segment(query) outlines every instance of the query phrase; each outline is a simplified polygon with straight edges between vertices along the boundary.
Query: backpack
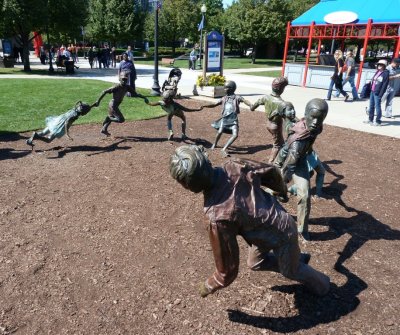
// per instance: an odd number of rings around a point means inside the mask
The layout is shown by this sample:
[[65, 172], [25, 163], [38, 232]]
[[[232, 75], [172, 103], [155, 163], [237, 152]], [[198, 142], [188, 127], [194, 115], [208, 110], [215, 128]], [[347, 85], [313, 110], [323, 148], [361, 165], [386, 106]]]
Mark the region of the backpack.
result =
[[364, 85], [360, 94], [360, 98], [365, 99], [370, 97], [371, 91], [371, 86], [372, 88], [371, 82], [369, 82]]

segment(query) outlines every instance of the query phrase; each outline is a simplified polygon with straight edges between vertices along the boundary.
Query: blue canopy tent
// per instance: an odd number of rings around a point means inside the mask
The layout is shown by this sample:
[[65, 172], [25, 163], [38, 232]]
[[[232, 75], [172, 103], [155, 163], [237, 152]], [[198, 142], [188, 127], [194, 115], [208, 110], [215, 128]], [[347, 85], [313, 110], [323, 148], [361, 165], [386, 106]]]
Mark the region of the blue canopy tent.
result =
[[[288, 22], [287, 29], [282, 72], [284, 73], [289, 44], [289, 40], [304, 39], [308, 40], [308, 50], [311, 50], [312, 42], [318, 41], [317, 55], [320, 55], [322, 40], [341, 40], [343, 44], [345, 40], [363, 40], [362, 59], [359, 68], [359, 73], [357, 83], [357, 88], [359, 87], [361, 75], [365, 57], [367, 52], [368, 44], [371, 40], [382, 40], [393, 41], [394, 48], [393, 57], [399, 57], [400, 47], [400, 0], [320, 0], [320, 2], [309, 10], [291, 22]], [[306, 86], [306, 81], [311, 52], [308, 52], [306, 60], [302, 86]], [[328, 17], [334, 19], [326, 21]], [[346, 21], [346, 15], [350, 21]]]

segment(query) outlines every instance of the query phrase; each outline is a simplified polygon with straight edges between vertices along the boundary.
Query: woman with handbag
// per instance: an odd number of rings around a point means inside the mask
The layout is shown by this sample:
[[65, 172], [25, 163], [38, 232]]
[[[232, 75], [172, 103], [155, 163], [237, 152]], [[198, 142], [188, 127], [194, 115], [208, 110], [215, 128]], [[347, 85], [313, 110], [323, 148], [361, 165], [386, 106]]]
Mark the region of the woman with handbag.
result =
[[326, 100], [331, 100], [332, 90], [333, 90], [333, 86], [345, 97], [345, 101], [349, 100], [349, 96], [343, 89], [343, 71], [344, 65], [343, 54], [341, 50], [336, 50], [334, 54], [334, 57], [336, 62], [335, 64], [335, 68], [333, 76], [331, 77], [331, 81], [329, 86], [328, 93]]

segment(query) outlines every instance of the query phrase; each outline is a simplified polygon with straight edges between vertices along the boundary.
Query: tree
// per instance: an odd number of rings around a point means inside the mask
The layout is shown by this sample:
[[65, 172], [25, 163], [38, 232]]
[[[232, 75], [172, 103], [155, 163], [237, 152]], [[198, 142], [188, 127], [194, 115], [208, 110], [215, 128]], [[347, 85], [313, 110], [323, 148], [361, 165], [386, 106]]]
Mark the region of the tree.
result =
[[294, 20], [319, 2], [319, 0], [292, 0], [287, 4], [289, 5], [290, 17], [290, 21]]
[[12, 0], [10, 1], [3, 1], [3, 6], [1, 7], [0, 20], [2, 23], [1, 25], [4, 29], [3, 33], [7, 36], [15, 36], [23, 48], [24, 71], [30, 71], [29, 56], [29, 43], [34, 37], [33, 32], [39, 30], [44, 26], [43, 21], [43, 17], [47, 17], [47, 0], [30, 0], [22, 1]]
[[80, 23], [85, 22], [86, 18], [86, 0], [78, 0], [74, 1], [64, 0], [29, 0], [20, 1], [16, 0], [2, 0], [3, 5], [0, 9], [0, 28], [2, 26], [3, 34], [7, 36], [15, 36], [19, 43], [22, 45], [23, 51], [24, 71], [30, 71], [29, 54], [29, 44], [35, 37], [34, 32], [41, 33], [50, 31], [54, 33], [63, 34], [66, 36], [74, 36], [79, 33]]
[[[167, 43], [171, 45], [173, 54], [175, 54], [175, 43], [178, 39], [186, 37], [198, 37], [197, 30], [197, 21], [199, 21], [198, 14], [201, 10], [191, 2], [186, 0], [163, 0], [161, 8], [159, 12], [159, 41], [162, 43]], [[146, 19], [145, 37], [149, 40], [154, 40], [154, 13]]]
[[115, 45], [117, 41], [129, 44], [135, 40], [142, 38], [146, 14], [145, 10], [142, 6], [140, 1], [128, 0], [90, 0], [89, 9], [89, 23], [87, 27], [88, 37], [98, 41], [111, 40]]
[[225, 25], [224, 29], [229, 38], [236, 41], [243, 46], [245, 45], [253, 47], [252, 60], [254, 64], [257, 51], [259, 45], [268, 41], [276, 43], [282, 43], [284, 39], [286, 28], [286, 24], [290, 17], [287, 1], [271, 0], [267, 1], [261, 0], [239, 0], [231, 5], [226, 11], [224, 16]]

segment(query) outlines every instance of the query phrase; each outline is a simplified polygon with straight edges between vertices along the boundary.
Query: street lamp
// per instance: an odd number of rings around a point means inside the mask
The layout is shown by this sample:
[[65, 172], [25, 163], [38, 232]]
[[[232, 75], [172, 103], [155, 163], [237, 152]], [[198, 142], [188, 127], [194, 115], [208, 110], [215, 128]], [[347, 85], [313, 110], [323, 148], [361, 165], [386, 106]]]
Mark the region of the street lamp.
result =
[[199, 65], [199, 69], [203, 68], [202, 67], [202, 34], [205, 23], [205, 14], [207, 10], [207, 8], [205, 4], [204, 3], [201, 7], [202, 19], [199, 25], [199, 28], [201, 32], [200, 39], [200, 54], [199, 58], [200, 60]]
[[154, 7], [155, 13], [155, 25], [154, 46], [154, 67], [153, 84], [150, 94], [153, 96], [159, 96], [161, 95], [158, 77], [158, 12], [160, 8], [160, 4], [159, 0], [153, 0]]

